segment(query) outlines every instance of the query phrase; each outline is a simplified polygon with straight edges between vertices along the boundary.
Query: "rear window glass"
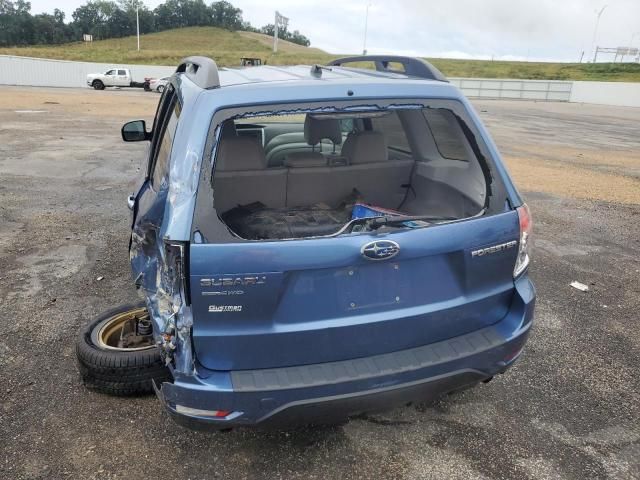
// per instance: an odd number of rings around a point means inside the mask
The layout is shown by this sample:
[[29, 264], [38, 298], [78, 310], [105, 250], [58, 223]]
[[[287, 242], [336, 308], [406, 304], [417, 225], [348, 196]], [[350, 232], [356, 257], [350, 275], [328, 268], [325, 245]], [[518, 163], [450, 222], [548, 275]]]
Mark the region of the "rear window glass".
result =
[[466, 143], [463, 132], [454, 115], [449, 110], [428, 108], [422, 111], [426, 119], [439, 152], [442, 157], [449, 159], [469, 161], [468, 153], [465, 147]]

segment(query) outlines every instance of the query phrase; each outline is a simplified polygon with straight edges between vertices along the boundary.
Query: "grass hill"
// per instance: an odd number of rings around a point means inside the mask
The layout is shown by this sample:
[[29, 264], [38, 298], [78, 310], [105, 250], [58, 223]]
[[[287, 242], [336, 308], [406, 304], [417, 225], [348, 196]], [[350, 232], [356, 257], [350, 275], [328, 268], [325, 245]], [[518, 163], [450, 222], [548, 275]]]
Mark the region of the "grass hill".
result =
[[143, 35], [140, 39], [141, 50], [137, 51], [136, 36], [95, 41], [90, 44], [76, 42], [68, 44], [10, 48], [0, 48], [0, 54], [8, 54], [34, 57], [120, 64], [139, 64], [176, 65], [183, 57], [191, 55], [204, 55], [215, 59], [219, 66], [239, 66], [240, 57], [256, 57], [273, 64], [323, 63], [332, 57], [322, 50], [305, 47], [279, 39], [278, 47], [279, 51], [275, 57], [272, 51], [272, 38], [262, 34], [250, 32], [234, 32], [214, 27], [190, 27]]
[[[237, 66], [241, 57], [258, 57], [270, 64], [305, 64], [324, 63], [339, 56], [330, 54], [319, 49], [306, 47], [280, 40], [278, 54], [274, 55], [272, 51], [272, 38], [262, 34], [250, 32], [233, 32], [213, 27], [191, 27], [150, 34], [141, 36], [141, 51], [136, 50], [136, 36], [98, 41], [88, 45], [81, 42], [52, 46], [43, 46], [0, 48], [0, 54], [8, 54], [34, 57], [122, 64], [126, 63], [139, 64], [176, 65], [183, 57], [190, 55], [203, 55], [213, 57], [220, 66]], [[624, 63], [602, 63], [594, 64], [517, 62], [441, 59], [428, 59], [447, 76], [456, 77], [542, 79], [569, 80], [621, 81], [640, 82], [640, 64]]]

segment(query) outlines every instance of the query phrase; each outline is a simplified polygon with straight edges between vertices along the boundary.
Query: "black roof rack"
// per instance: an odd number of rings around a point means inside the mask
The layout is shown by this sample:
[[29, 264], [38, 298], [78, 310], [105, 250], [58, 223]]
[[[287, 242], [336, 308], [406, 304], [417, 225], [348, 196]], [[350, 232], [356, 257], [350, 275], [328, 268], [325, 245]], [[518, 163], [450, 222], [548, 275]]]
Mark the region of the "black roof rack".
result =
[[183, 73], [201, 88], [208, 89], [220, 87], [220, 83], [217, 65], [211, 58], [200, 56], [189, 56], [191, 57], [184, 58], [176, 69], [176, 73]]
[[[369, 55], [367, 56], [356, 56], [340, 58], [330, 62], [327, 66], [341, 66], [346, 63], [363, 62], [374, 62], [377, 71], [382, 72], [393, 73], [439, 81], [448, 82], [447, 78], [436, 68], [427, 61], [413, 57], [385, 55]], [[396, 70], [389, 68], [391, 62], [402, 64], [404, 71]]]

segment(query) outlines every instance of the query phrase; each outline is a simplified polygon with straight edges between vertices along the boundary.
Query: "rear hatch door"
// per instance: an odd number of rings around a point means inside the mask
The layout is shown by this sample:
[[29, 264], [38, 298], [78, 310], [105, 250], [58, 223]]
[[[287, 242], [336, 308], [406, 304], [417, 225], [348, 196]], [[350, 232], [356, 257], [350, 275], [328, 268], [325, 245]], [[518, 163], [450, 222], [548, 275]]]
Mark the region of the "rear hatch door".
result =
[[[419, 229], [405, 229], [322, 238], [282, 241], [259, 241], [218, 244], [192, 244], [190, 251], [190, 285], [194, 316], [193, 343], [198, 361], [207, 368], [217, 370], [239, 370], [311, 364], [358, 358], [407, 349], [458, 336], [498, 322], [508, 313], [514, 289], [513, 272], [519, 235], [518, 214], [511, 212]], [[373, 259], [371, 252], [389, 248], [378, 256], [387, 258]]]

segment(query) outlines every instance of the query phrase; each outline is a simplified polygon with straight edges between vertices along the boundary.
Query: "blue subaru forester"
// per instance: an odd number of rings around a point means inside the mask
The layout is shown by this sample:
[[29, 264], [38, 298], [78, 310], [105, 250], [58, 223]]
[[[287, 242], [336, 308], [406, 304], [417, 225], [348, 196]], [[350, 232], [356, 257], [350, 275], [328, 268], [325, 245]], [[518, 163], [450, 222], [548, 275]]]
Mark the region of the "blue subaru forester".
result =
[[[532, 324], [536, 292], [528, 276], [531, 216], [510, 178], [493, 141], [465, 96], [428, 62], [408, 57], [370, 56], [339, 59], [326, 66], [219, 68], [210, 58], [185, 58], [163, 92], [150, 132], [142, 121], [128, 122], [121, 131], [125, 141], [150, 141], [148, 171], [140, 190], [129, 198], [133, 219], [130, 253], [135, 282], [146, 302], [125, 333], [104, 320], [87, 341], [107, 351], [147, 352], [149, 364], [162, 362], [153, 379], [155, 392], [176, 421], [189, 427], [282, 426], [338, 422], [353, 415], [431, 399], [446, 392], [469, 387], [506, 371], [521, 354]], [[348, 68], [352, 62], [372, 62], [376, 69]], [[147, 345], [138, 341], [145, 335], [152, 339]], [[137, 341], [123, 346], [128, 334]]]

